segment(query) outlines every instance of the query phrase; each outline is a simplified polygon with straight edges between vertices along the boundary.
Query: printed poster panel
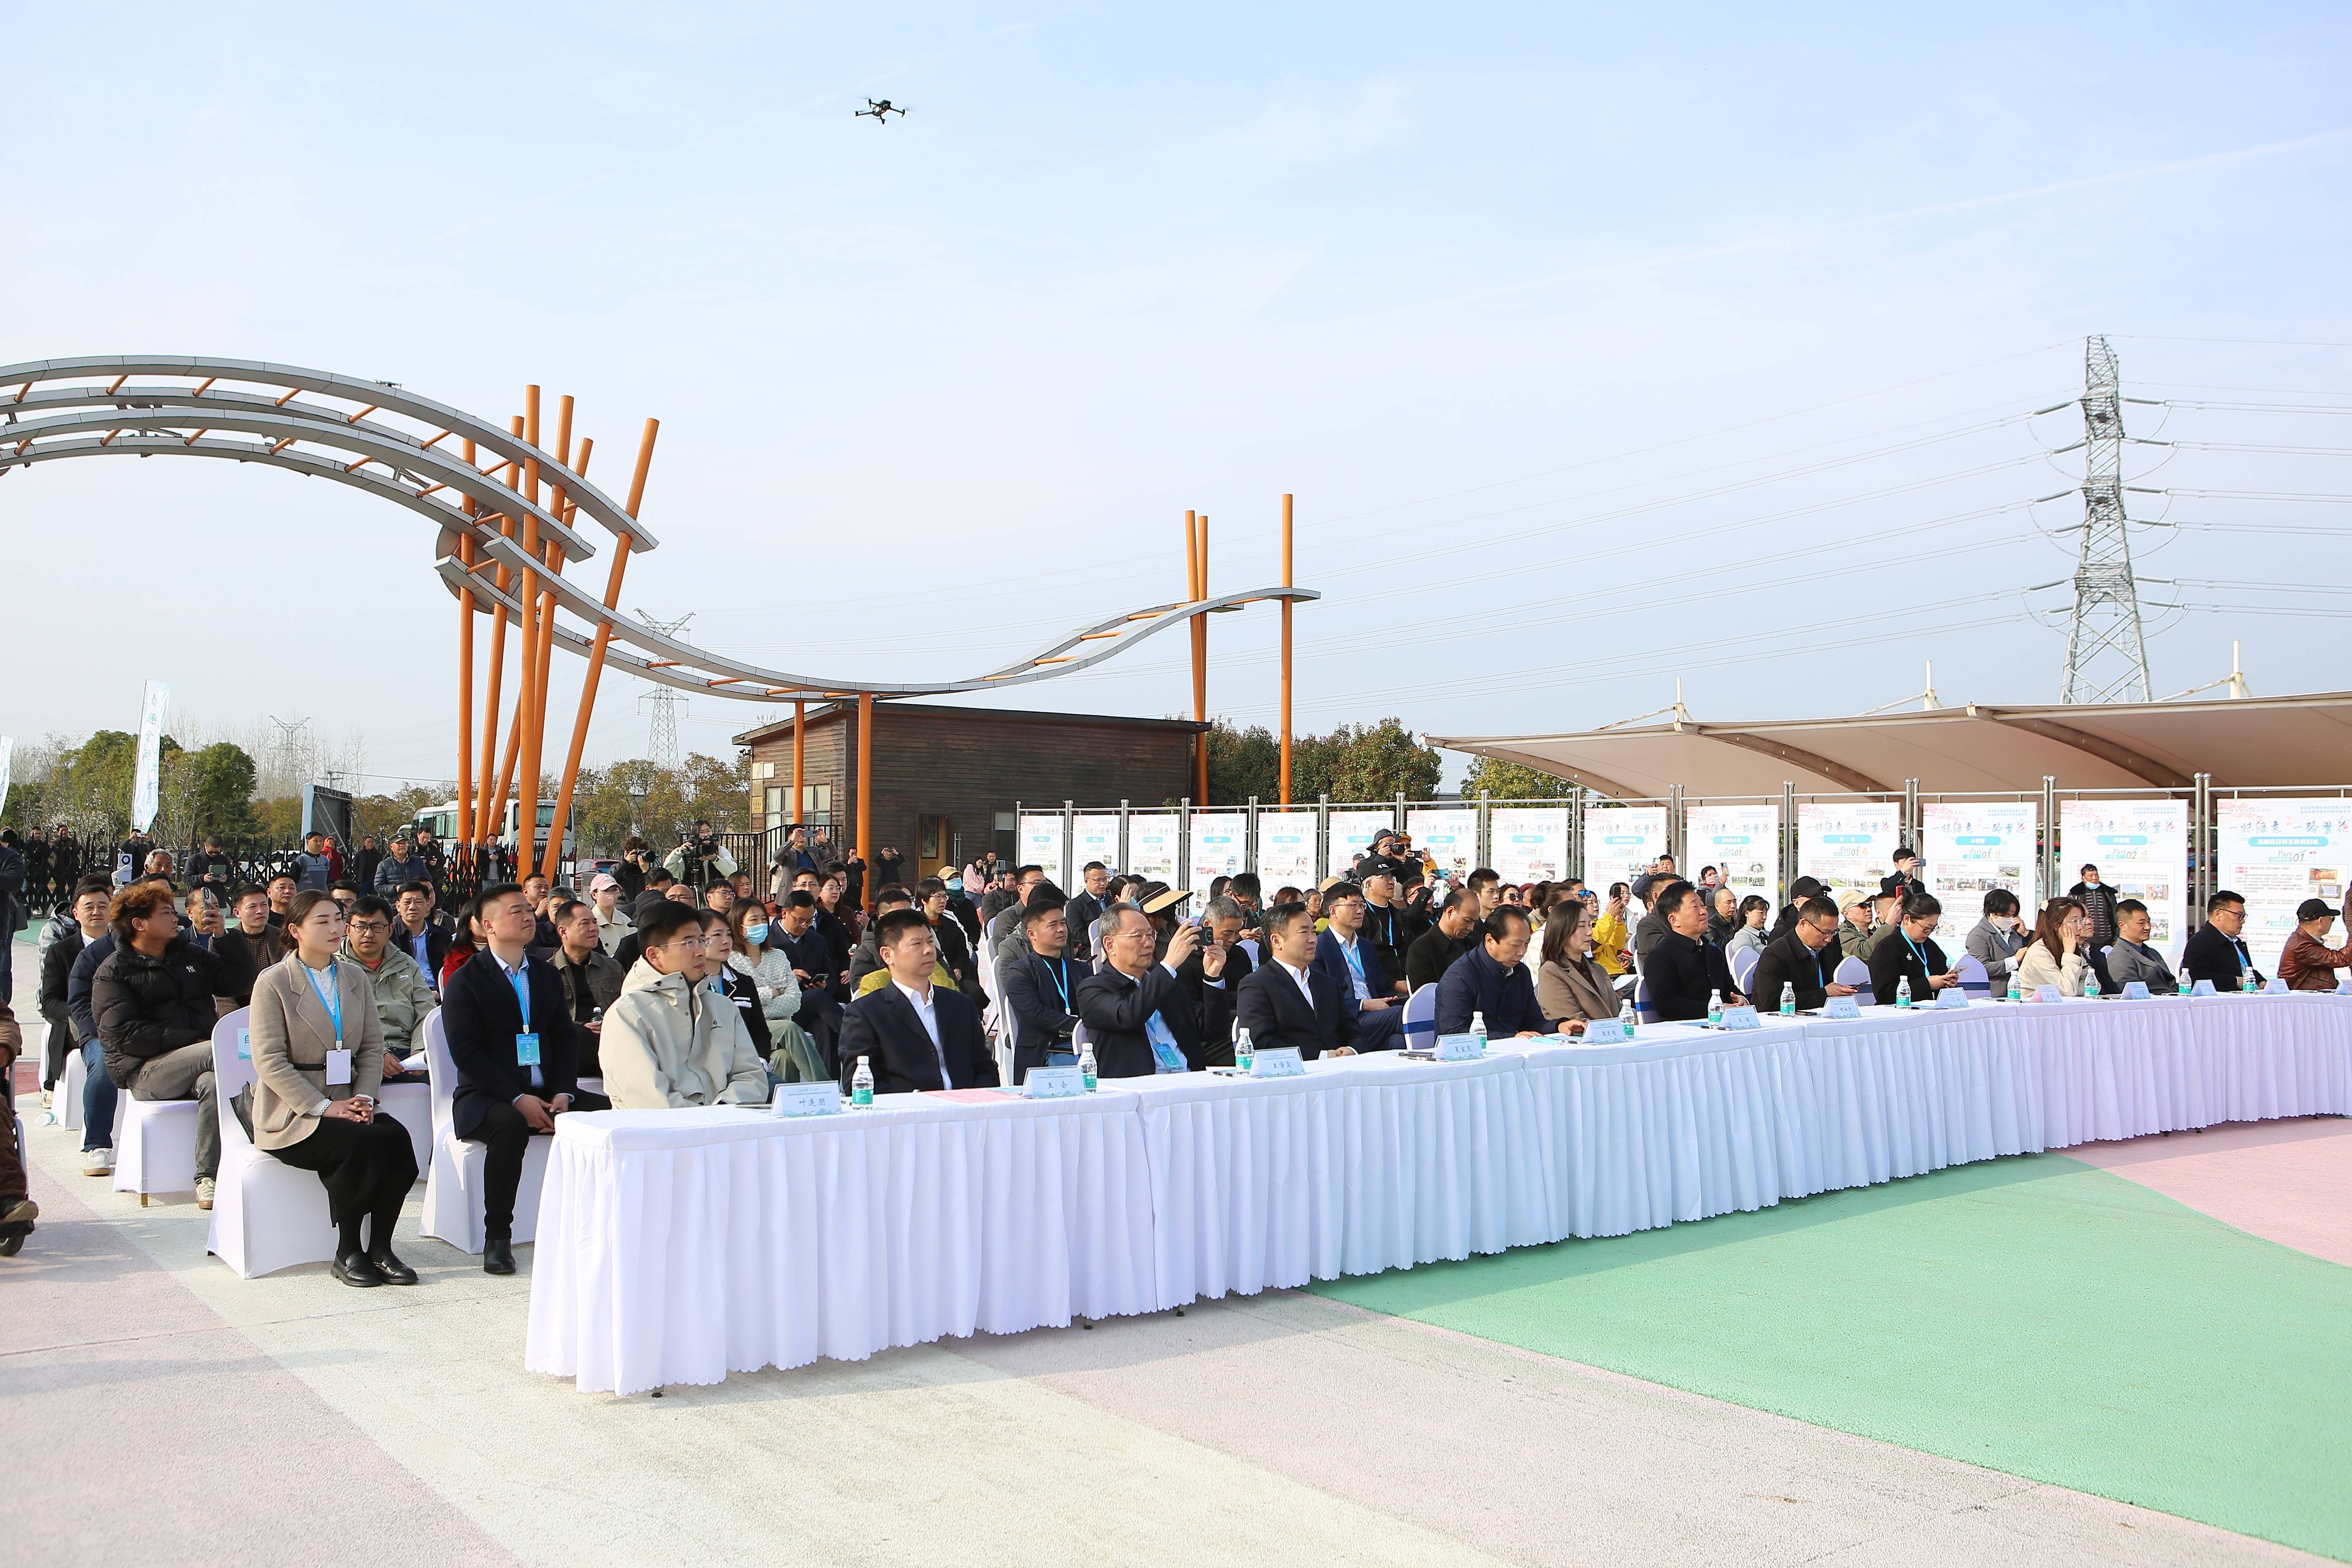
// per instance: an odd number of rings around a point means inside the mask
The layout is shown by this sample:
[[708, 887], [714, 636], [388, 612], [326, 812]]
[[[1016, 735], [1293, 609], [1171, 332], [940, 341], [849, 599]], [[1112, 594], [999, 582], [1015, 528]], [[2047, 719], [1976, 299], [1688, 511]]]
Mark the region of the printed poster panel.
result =
[[1129, 873], [1175, 886], [1178, 873], [1180, 834], [1179, 817], [1172, 814], [1131, 814], [1129, 820]]
[[[133, 827], [142, 834], [151, 827], [159, 807], [160, 766], [159, 745], [170, 701], [170, 687], [165, 683], [151, 680], [145, 682], [131, 816]], [[131, 868], [134, 876], [144, 868]]]
[[1317, 818], [1314, 811], [1260, 811], [1258, 817], [1258, 841], [1255, 869], [1262, 881], [1264, 901], [1270, 906], [1277, 890], [1285, 886], [1296, 886], [1303, 891], [1316, 883]]
[[1944, 906], [1947, 930], [1964, 932], [1980, 918], [1983, 894], [1997, 888], [2014, 893], [2023, 910], [2038, 911], [2042, 904], [2038, 858], [2039, 802], [1930, 802], [1922, 804], [1921, 879]]
[[1098, 861], [1113, 871], [1121, 869], [1118, 861], [1119, 817], [1114, 815], [1079, 815], [1073, 817], [1073, 861], [1079, 873], [1065, 893], [1075, 892], [1083, 882], [1082, 868], [1090, 862]]
[[2152, 924], [2150, 945], [2177, 960], [2179, 947], [2187, 935], [2188, 802], [2176, 799], [2092, 799], [2060, 801], [2060, 881], [2070, 888], [2077, 879], [2077, 868], [2086, 863], [2097, 866], [2103, 882], [2116, 889], [2118, 898], [2136, 898], [2147, 906]]
[[2352, 865], [2352, 801], [2339, 798], [2284, 799], [2225, 799], [2217, 800], [2216, 889], [2238, 892], [2245, 900], [2246, 917], [2242, 934], [2257, 970], [2273, 975], [2285, 942], [2295, 927], [2294, 910], [2305, 899], [2320, 898], [2340, 910], [2348, 865]]
[[1203, 896], [1191, 909], [1197, 914], [1212, 879], [1219, 876], [1232, 877], [1245, 868], [1247, 815], [1242, 812], [1192, 812], [1190, 817], [1191, 857], [1188, 886]]
[[1427, 852], [1433, 864], [1449, 879], [1458, 884], [1478, 867], [1477, 815], [1476, 808], [1407, 808], [1406, 830], [1415, 847]]
[[1516, 884], [1561, 880], [1566, 875], [1569, 832], [1569, 808], [1563, 807], [1497, 807], [1490, 809], [1491, 863], [1504, 881]]
[[1019, 820], [1017, 865], [1034, 864], [1042, 868], [1045, 878], [1059, 887], [1066, 886], [1063, 876], [1062, 834], [1063, 817], [1058, 813], [1051, 815], [1023, 815]]
[[1725, 882], [1744, 897], [1757, 893], [1777, 906], [1780, 902], [1780, 805], [1773, 802], [1686, 806], [1686, 852], [1693, 876], [1710, 863], [1722, 871]]
[[1586, 880], [1605, 894], [1612, 882], [1630, 880], [1648, 868], [1657, 857], [1668, 852], [1667, 807], [1662, 806], [1589, 807], [1584, 817]]
[[1394, 826], [1394, 814], [1390, 808], [1372, 810], [1331, 811], [1328, 816], [1329, 839], [1323, 875], [1345, 874], [1368, 849], [1374, 835]]
[[1893, 802], [1800, 802], [1798, 805], [1797, 875], [1813, 877], [1835, 891], [1854, 888], [1874, 893], [1883, 879], [1893, 871], [1893, 851], [1899, 844], [1899, 805]]

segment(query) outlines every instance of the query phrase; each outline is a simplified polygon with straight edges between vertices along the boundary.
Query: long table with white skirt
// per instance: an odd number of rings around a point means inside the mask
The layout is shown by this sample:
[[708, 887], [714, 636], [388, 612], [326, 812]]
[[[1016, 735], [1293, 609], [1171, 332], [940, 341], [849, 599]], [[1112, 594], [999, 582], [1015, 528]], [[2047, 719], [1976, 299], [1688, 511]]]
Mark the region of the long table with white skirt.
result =
[[2297, 994], [1865, 1010], [1856, 1020], [1766, 1017], [1753, 1032], [1652, 1024], [1625, 1045], [1497, 1040], [1484, 1059], [1440, 1064], [1391, 1053], [1312, 1063], [1303, 1077], [1251, 1080], [1201, 1073], [1113, 1082], [1084, 1100], [894, 1095], [844, 1116], [784, 1120], [751, 1109], [591, 1113], [561, 1118], [541, 1201], [526, 1366], [621, 1394], [981, 1331], [1011, 1332], [1581, 1237], [1620, 1235], [1993, 1157], [2231, 1121], [2352, 1111], [2352, 997]]

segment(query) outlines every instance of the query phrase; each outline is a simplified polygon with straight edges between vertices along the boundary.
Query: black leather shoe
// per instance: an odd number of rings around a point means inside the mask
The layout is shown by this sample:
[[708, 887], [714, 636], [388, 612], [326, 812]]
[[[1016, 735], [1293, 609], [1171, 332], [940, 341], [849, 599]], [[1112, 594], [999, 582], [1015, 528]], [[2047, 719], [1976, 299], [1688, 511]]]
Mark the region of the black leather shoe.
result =
[[418, 1276], [413, 1268], [406, 1265], [389, 1250], [385, 1249], [380, 1252], [371, 1252], [367, 1258], [368, 1265], [373, 1268], [386, 1283], [400, 1286], [412, 1286], [418, 1283]]
[[492, 1237], [486, 1239], [482, 1268], [486, 1273], [503, 1276], [515, 1274], [516, 1268], [509, 1238], [502, 1237]]
[[362, 1254], [352, 1254], [337, 1258], [331, 1266], [332, 1276], [348, 1286], [358, 1288], [375, 1288], [383, 1283], [383, 1278]]

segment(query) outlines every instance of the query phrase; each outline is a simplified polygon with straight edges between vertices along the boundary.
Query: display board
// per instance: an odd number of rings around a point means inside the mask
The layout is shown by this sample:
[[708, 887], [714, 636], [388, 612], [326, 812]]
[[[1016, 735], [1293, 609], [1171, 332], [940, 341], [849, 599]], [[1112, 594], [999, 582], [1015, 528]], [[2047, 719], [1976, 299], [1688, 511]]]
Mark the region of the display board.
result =
[[2237, 892], [2246, 902], [2246, 917], [2242, 934], [2256, 968], [2273, 975], [2285, 942], [2294, 930], [2295, 908], [2305, 899], [2321, 898], [2340, 910], [2348, 862], [2352, 862], [2352, 801], [2340, 798], [2224, 798], [2216, 801], [2215, 889]]
[[1895, 802], [1799, 802], [1796, 875], [1812, 877], [1834, 890], [1858, 889], [1874, 892], [1893, 868], [1893, 850], [1899, 846], [1900, 809]]
[[1098, 861], [1113, 871], [1120, 870], [1118, 849], [1119, 817], [1116, 815], [1081, 815], [1074, 816], [1072, 852], [1074, 882], [1065, 892], [1075, 892], [1083, 879], [1082, 868], [1090, 862]]
[[1584, 819], [1586, 880], [1604, 894], [1612, 882], [1629, 881], [1650, 868], [1658, 856], [1668, 852], [1667, 807], [1663, 806], [1588, 807]]
[[1743, 897], [1760, 894], [1777, 908], [1780, 901], [1780, 807], [1776, 802], [1689, 805], [1685, 811], [1686, 873], [1694, 877], [1711, 863], [1723, 873], [1725, 882]]
[[1477, 812], [1475, 808], [1407, 808], [1406, 831], [1415, 848], [1428, 852], [1433, 866], [1457, 885], [1480, 865], [1477, 837]]
[[[1189, 820], [1190, 853], [1187, 887], [1205, 896], [1211, 880], [1217, 876], [1234, 876], [1246, 868], [1247, 815], [1242, 812], [1192, 812]], [[1192, 909], [1197, 913], [1200, 906], [1197, 902]]]
[[1566, 875], [1569, 837], [1569, 807], [1496, 807], [1490, 809], [1490, 863], [1505, 882], [1518, 884], [1562, 879]]
[[1369, 847], [1375, 834], [1394, 826], [1394, 813], [1387, 807], [1374, 810], [1331, 811], [1328, 816], [1328, 837], [1323, 875], [1345, 874]]
[[2062, 799], [2059, 808], [2060, 886], [2073, 887], [2083, 863], [2096, 865], [2103, 882], [2116, 889], [2118, 898], [2137, 898], [2147, 906], [2152, 924], [2150, 945], [2175, 960], [2188, 931], [2188, 802], [2175, 798], [2115, 799]]
[[1313, 811], [1260, 811], [1257, 821], [1257, 847], [1255, 868], [1262, 882], [1264, 899], [1270, 907], [1276, 891], [1286, 885], [1306, 889], [1316, 882], [1317, 816]]
[[1965, 932], [1981, 918], [1983, 894], [1998, 887], [2016, 895], [2023, 911], [2038, 911], [2042, 904], [2038, 850], [2039, 801], [1929, 801], [1922, 804], [1921, 879], [1930, 893], [1944, 904], [1945, 931]]
[[1042, 868], [1046, 879], [1058, 886], [1065, 886], [1063, 879], [1063, 816], [1056, 813], [1050, 815], [1022, 815], [1018, 825], [1016, 865], [1035, 864]]
[[1180, 818], [1174, 814], [1131, 814], [1129, 819], [1129, 864], [1124, 869], [1129, 874], [1175, 885], [1179, 864]]

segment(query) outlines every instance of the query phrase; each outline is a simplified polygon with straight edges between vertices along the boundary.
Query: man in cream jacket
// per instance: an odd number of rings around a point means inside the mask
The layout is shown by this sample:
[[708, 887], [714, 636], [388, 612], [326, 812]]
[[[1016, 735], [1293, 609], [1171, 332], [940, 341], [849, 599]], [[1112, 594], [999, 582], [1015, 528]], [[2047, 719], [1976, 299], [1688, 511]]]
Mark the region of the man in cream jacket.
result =
[[713, 995], [707, 979], [701, 920], [697, 910], [667, 900], [655, 905], [638, 927], [643, 952], [625, 980], [621, 994], [604, 1013], [599, 1051], [606, 1092], [616, 1110], [733, 1104], [763, 1105], [769, 1100], [769, 1076], [731, 1000]]

